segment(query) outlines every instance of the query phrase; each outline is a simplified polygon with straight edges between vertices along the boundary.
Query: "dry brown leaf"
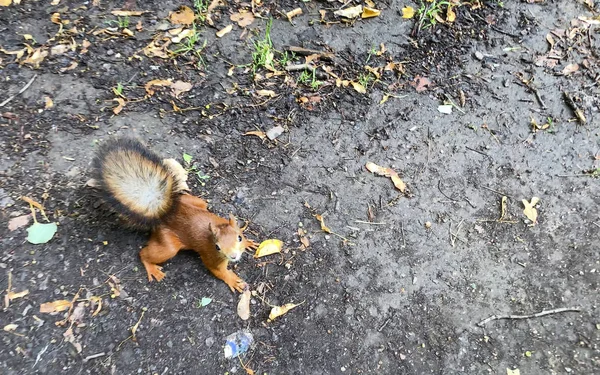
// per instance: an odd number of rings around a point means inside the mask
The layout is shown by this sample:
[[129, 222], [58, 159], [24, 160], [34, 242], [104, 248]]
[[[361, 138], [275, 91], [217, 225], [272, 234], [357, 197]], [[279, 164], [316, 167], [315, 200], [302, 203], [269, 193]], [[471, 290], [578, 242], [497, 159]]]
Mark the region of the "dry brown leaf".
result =
[[332, 231], [325, 225], [323, 216], [319, 214], [314, 214], [313, 216], [320, 222], [321, 230], [327, 233], [332, 233]]
[[98, 296], [93, 296], [89, 298], [92, 303], [97, 305], [96, 310], [92, 313], [92, 317], [93, 317], [99, 314], [102, 308], [102, 298]]
[[7, 292], [7, 298], [11, 301], [18, 298], [21, 298], [29, 294], [29, 289], [28, 291], [27, 289], [20, 292], [13, 292], [11, 291]]
[[59, 312], [67, 310], [71, 307], [72, 303], [71, 301], [67, 300], [57, 300], [52, 302], [42, 303], [40, 306], [40, 313], [52, 313]]
[[169, 87], [173, 84], [171, 79], [164, 80], [160, 79], [156, 79], [150, 81], [145, 84], [145, 89], [148, 95], [149, 96], [153, 96], [155, 92], [153, 88], [156, 87]]
[[579, 65], [576, 63], [571, 63], [573, 64], [569, 64], [562, 70], [562, 74], [566, 76], [571, 74], [579, 70]]
[[365, 166], [370, 172], [383, 176], [391, 178], [392, 182], [393, 182], [395, 187], [403, 193], [407, 192], [406, 191], [406, 185], [398, 175], [395, 171], [390, 168], [385, 168], [371, 162], [367, 162]]
[[256, 93], [260, 96], [266, 96], [272, 98], [277, 96], [277, 94], [272, 90], [257, 90]]
[[536, 208], [535, 207], [540, 200], [540, 198], [536, 197], [532, 197], [531, 202], [526, 201], [528, 200], [523, 199], [522, 202], [525, 208], [523, 212], [528, 219], [532, 222], [532, 225], [535, 225], [537, 222], [538, 213]]
[[307, 237], [303, 236], [301, 238], [300, 236], [300, 241], [302, 244], [304, 248], [308, 248], [310, 245], [310, 241]]
[[254, 15], [252, 13], [248, 12], [236, 12], [236, 13], [231, 14], [230, 19], [235, 22], [241, 27], [245, 27], [253, 23], [255, 19]]
[[186, 6], [181, 6], [177, 11], [170, 14], [169, 19], [172, 24], [177, 24], [190, 25], [194, 23], [195, 17], [194, 11], [190, 8]]
[[282, 316], [288, 312], [292, 309], [304, 303], [303, 301], [302, 303], [296, 304], [290, 303], [280, 306], [273, 306], [270, 312], [269, 316], [268, 321], [272, 321], [278, 317]]
[[237, 313], [240, 318], [245, 321], [249, 319], [250, 315], [250, 307], [251, 291], [247, 288], [241, 295], [237, 307]]
[[39, 68], [39, 64], [48, 56], [48, 51], [42, 47], [35, 49], [31, 55], [21, 63], [26, 64], [32, 65], [31, 66], [36, 69]]
[[233, 26], [234, 25], [230, 24], [228, 25], [222, 29], [216, 32], [216, 36], [220, 38], [232, 31]]
[[269, 255], [281, 252], [283, 245], [283, 241], [276, 239], [269, 239], [262, 242], [258, 247], [254, 254], [254, 258], [258, 258]]
[[243, 134], [247, 136], [251, 135], [259, 137], [259, 138], [264, 140], [266, 137], [266, 133], [262, 131], [249, 131]]
[[190, 91], [193, 87], [194, 86], [190, 83], [179, 80], [171, 84], [170, 87], [175, 97], [178, 98], [182, 93]]
[[335, 11], [334, 14], [345, 18], [352, 19], [356, 18], [362, 14], [363, 10], [363, 9], [362, 5], [358, 5], [356, 6], [347, 8]]
[[286, 15], [289, 21], [291, 22], [292, 18], [302, 14], [303, 13], [301, 8], [296, 8], [286, 13]]
[[8, 227], [9, 231], [13, 231], [17, 229], [27, 225], [30, 221], [32, 217], [31, 214], [26, 214], [28, 215], [24, 215], [13, 218], [8, 222]]
[[420, 93], [427, 90], [427, 89], [431, 87], [432, 83], [428, 78], [419, 76], [416, 76], [411, 84], [411, 86], [415, 87], [416, 91]]
[[114, 98], [113, 100], [118, 102], [118, 105], [114, 108], [113, 109], [113, 113], [116, 115], [118, 115], [123, 109], [125, 105], [126, 104], [124, 99], [122, 98]]
[[362, 17], [363, 19], [376, 17], [380, 15], [381, 11], [370, 7], [364, 7], [361, 15], [361, 19]]

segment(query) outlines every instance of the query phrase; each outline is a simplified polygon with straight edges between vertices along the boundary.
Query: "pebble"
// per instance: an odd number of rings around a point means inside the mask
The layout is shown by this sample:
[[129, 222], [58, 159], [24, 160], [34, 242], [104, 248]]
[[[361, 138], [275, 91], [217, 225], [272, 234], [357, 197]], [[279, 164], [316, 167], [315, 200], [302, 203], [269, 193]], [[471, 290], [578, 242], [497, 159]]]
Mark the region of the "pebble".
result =
[[214, 344], [215, 340], [213, 337], [208, 337], [205, 341], [205, 345], [208, 347], [210, 347]]

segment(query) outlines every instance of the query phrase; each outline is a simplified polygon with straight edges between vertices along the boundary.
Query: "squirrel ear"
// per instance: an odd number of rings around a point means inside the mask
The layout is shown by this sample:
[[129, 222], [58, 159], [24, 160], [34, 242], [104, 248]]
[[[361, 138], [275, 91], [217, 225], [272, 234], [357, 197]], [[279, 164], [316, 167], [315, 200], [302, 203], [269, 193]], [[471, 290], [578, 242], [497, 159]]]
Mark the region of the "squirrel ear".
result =
[[213, 237], [214, 238], [216, 239], [217, 238], [217, 234], [214, 230], [212, 226], [212, 223], [209, 223], [208, 227], [209, 231]]
[[229, 225], [233, 227], [237, 227], [237, 220], [234, 216], [234, 215], [230, 213], [229, 216]]

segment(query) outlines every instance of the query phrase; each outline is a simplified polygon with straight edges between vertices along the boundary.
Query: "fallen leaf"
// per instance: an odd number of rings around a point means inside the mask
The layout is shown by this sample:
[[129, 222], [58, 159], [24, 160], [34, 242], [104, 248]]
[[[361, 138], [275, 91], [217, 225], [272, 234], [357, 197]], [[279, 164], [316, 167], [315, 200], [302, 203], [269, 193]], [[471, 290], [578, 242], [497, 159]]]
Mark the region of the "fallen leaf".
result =
[[28, 291], [27, 289], [20, 292], [13, 292], [11, 291], [7, 292], [7, 296], [10, 302], [11, 301], [15, 299], [20, 298], [21, 298], [29, 294], [29, 289]]
[[33, 53], [26, 59], [21, 63], [26, 64], [32, 65], [32, 67], [36, 69], [39, 68], [39, 64], [48, 56], [48, 51], [41, 47], [36, 49], [35, 49]]
[[22, 227], [28, 224], [32, 217], [31, 214], [26, 214], [28, 215], [24, 215], [13, 218], [8, 222], [8, 227], [9, 231], [13, 231]]
[[170, 14], [169, 19], [172, 24], [177, 24], [190, 25], [194, 23], [195, 17], [194, 11], [190, 8], [186, 6], [181, 6], [177, 11]]
[[397, 189], [403, 193], [406, 193], [406, 185], [403, 181], [393, 169], [389, 168], [385, 168], [371, 162], [367, 162], [365, 166], [367, 170], [378, 175], [379, 175], [391, 178], [392, 181]]
[[12, 0], [0, 0], [0, 6], [10, 6], [12, 4]]
[[413, 8], [409, 6], [402, 8], [402, 18], [406, 19], [410, 19], [414, 17], [415, 13], [415, 12], [414, 8]]
[[236, 12], [231, 15], [230, 18], [232, 21], [237, 22], [238, 26], [242, 27], [246, 27], [254, 22], [255, 18], [252, 13], [248, 12]]
[[366, 94], [366, 90], [364, 86], [361, 84], [357, 82], [351, 81], [351, 84], [355, 90], [356, 91], [362, 94]]
[[64, 311], [69, 309], [72, 305], [71, 301], [67, 300], [55, 300], [57, 301], [42, 303], [40, 306], [40, 313], [51, 313]]
[[528, 219], [535, 225], [537, 222], [538, 213], [536, 208], [535, 207], [540, 200], [540, 198], [536, 197], [532, 197], [531, 202], [526, 201], [528, 200], [523, 199], [522, 202], [525, 207], [526, 208], [522, 211]]
[[412, 82], [411, 81], [411, 86], [415, 87], [416, 91], [420, 93], [427, 90], [432, 84], [432, 83], [428, 78], [419, 76], [416, 76]]
[[451, 105], [440, 105], [438, 106], [438, 110], [440, 113], [447, 114], [451, 114], [452, 112], [453, 106]]
[[193, 85], [190, 83], [179, 80], [170, 85], [170, 87], [175, 97], [178, 98], [182, 93], [190, 91], [192, 89]]
[[506, 369], [507, 371], [507, 375], [520, 375], [520, 371], [521, 370], [517, 369], [512, 370], [508, 368]]
[[259, 137], [259, 138], [264, 140], [266, 137], [266, 133], [262, 131], [249, 131], [243, 134], [247, 136], [251, 135]]
[[325, 225], [323, 216], [319, 214], [315, 214], [314, 217], [320, 222], [321, 230], [327, 233], [332, 233], [331, 229], [329, 228]]
[[286, 15], [288, 19], [289, 22], [291, 22], [292, 18], [296, 16], [300, 15], [303, 13], [301, 8], [296, 8], [291, 11], [287, 12]]
[[334, 14], [345, 18], [352, 19], [357, 18], [363, 12], [363, 8], [361, 4], [356, 6], [347, 8], [335, 11]]
[[283, 133], [285, 129], [281, 126], [278, 125], [273, 127], [266, 132], [266, 136], [271, 140], [275, 140], [278, 137]]
[[51, 47], [50, 52], [52, 56], [54, 56], [61, 55], [65, 53], [69, 50], [69, 46], [64, 44], [61, 44]]
[[18, 327], [18, 325], [16, 324], [8, 324], [3, 327], [4, 332], [5, 331], [10, 332], [15, 331]]
[[102, 298], [98, 296], [93, 296], [89, 298], [92, 303], [97, 305], [95, 310], [92, 314], [92, 317], [97, 316], [100, 312], [102, 308]]
[[142, 11], [122, 10], [114, 10], [110, 12], [112, 13], [111, 14], [115, 16], [127, 17], [130, 16], [140, 16], [144, 14], [146, 12]]
[[272, 98], [277, 96], [277, 94], [272, 90], [257, 90], [256, 93], [261, 96], [267, 96]]
[[200, 305], [201, 307], [205, 307], [209, 305], [212, 301], [212, 299], [207, 297], [202, 297], [201, 302], [200, 300]]
[[240, 299], [237, 306], [237, 313], [240, 318], [245, 321], [249, 319], [250, 315], [250, 305], [251, 291], [248, 289], [241, 294]]
[[364, 18], [369, 18], [376, 17], [380, 15], [381, 11], [370, 7], [364, 7], [361, 16], [361, 18], [366, 19]]
[[173, 84], [171, 79], [166, 80], [156, 79], [157, 80], [152, 80], [146, 83], [145, 85], [145, 89], [148, 95], [150, 96], [154, 95], [155, 91], [152, 89], [156, 86], [157, 87], [169, 87]]
[[43, 97], [45, 104], [45, 109], [53, 108], [54, 104], [52, 100], [49, 96], [45, 96]]
[[275, 306], [271, 309], [268, 320], [271, 321], [285, 314], [291, 310], [292, 309], [300, 305], [305, 302], [301, 302], [303, 303], [297, 304], [290, 303], [280, 306]]
[[216, 32], [216, 36], [220, 38], [232, 31], [233, 26], [234, 25], [230, 24], [228, 25], [222, 29]]
[[576, 63], [571, 63], [573, 64], [569, 64], [562, 70], [562, 74], [566, 76], [571, 74], [579, 70], [579, 65]]
[[43, 224], [39, 223], [35, 223], [27, 229], [28, 234], [27, 241], [33, 244], [41, 244], [46, 243], [52, 239], [54, 235], [57, 231], [57, 223], [51, 223]]
[[254, 258], [259, 258], [264, 256], [273, 254], [280, 253], [283, 246], [283, 241], [276, 239], [269, 239], [262, 242], [261, 243], [255, 252]]
[[456, 18], [456, 15], [451, 5], [448, 5], [446, 16], [446, 21], [452, 23], [450, 22], [454, 22]]
[[113, 100], [118, 102], [118, 103], [117, 107], [113, 108], [113, 112], [116, 116], [117, 115], [121, 112], [125, 105], [125, 100], [122, 98], [114, 98]]

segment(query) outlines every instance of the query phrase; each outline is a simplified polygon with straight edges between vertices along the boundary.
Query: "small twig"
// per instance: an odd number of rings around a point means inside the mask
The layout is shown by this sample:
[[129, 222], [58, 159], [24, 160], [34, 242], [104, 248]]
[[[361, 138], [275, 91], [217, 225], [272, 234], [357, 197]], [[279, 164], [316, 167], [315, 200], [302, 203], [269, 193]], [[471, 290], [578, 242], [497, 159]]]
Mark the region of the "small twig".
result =
[[481, 187], [487, 190], [491, 191], [498, 194], [502, 196], [506, 196], [512, 199], [513, 199], [510, 195], [503, 193], [488, 187], [484, 186]]
[[405, 248], [406, 247], [406, 243], [404, 229], [404, 225], [402, 221], [401, 223], [401, 230], [403, 243], [402, 248]]
[[297, 55], [306, 56], [314, 55], [318, 55], [320, 59], [332, 61], [334, 57], [334, 54], [332, 53], [317, 50], [302, 48], [303, 47], [291, 46], [287, 46], [284, 49]]
[[548, 310], [542, 311], [538, 313], [527, 315], [493, 315], [483, 320], [476, 325], [482, 327], [487, 323], [494, 320], [509, 319], [527, 319], [541, 317], [547, 315], [560, 313], [565, 312], [578, 312], [581, 310], [578, 308], [557, 308], [559, 309]]
[[600, 224], [596, 223], [597, 222], [592, 222], [592, 223], [600, 228]]
[[373, 225], [387, 225], [387, 223], [381, 222], [371, 222], [359, 220], [355, 220], [356, 223], [359, 223]]
[[2, 107], [9, 103], [11, 101], [16, 97], [21, 94], [30, 87], [30, 86], [37, 77], [37, 74], [35, 74], [25, 86], [16, 94], [10, 97], [1, 103], [0, 102], [0, 107]]
[[496, 27], [492, 25], [490, 25], [490, 28], [495, 31], [502, 34], [516, 38], [520, 38], [520, 36], [516, 34], [505, 31]]
[[469, 150], [477, 153], [487, 157], [492, 161], [493, 161], [493, 158], [489, 155], [485, 153], [478, 150], [472, 148], [468, 146], [465, 146], [465, 148]]
[[381, 332], [387, 325], [389, 323], [391, 319], [389, 317], [378, 330], [378, 332]]
[[103, 352], [95, 354], [94, 355], [90, 355], [83, 359], [84, 364], [85, 363], [92, 359], [98, 358], [107, 355]]
[[309, 64], [304, 63], [306, 64], [289, 65], [285, 67], [285, 70], [289, 72], [292, 71], [311, 70], [309, 71], [313, 72], [317, 69], [316, 68]]
[[441, 187], [441, 180], [438, 180], [438, 189], [442, 195], [452, 202], [455, 203], [460, 203], [460, 201], [456, 200], [453, 199], [444, 193]]
[[568, 92], [564, 91], [563, 94], [566, 102], [568, 106], [572, 109], [578, 120], [582, 125], [586, 124], [587, 121], [583, 112], [576, 104]]

